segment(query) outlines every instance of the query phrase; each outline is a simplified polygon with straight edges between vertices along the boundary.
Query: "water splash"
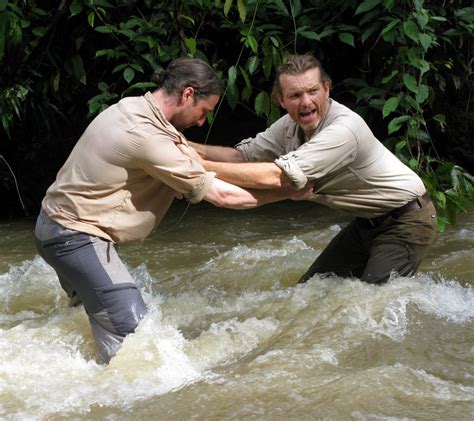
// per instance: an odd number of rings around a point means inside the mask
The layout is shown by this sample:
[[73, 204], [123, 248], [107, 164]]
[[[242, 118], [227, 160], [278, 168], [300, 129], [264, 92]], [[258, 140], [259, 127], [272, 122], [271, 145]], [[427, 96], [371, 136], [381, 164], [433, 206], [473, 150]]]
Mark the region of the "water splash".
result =
[[41, 257], [37, 256], [33, 261], [24, 261], [21, 265], [15, 266], [10, 266], [10, 270], [6, 273], [0, 275], [0, 306], [3, 310], [2, 315], [4, 319], [8, 319], [15, 320], [17, 312], [24, 314], [28, 313], [30, 317], [38, 317], [45, 313], [49, 313], [57, 309], [61, 302], [66, 298], [60, 286], [54, 271]]
[[[314, 249], [298, 238], [286, 240], [262, 241], [254, 248], [239, 245], [202, 264], [191, 275], [178, 274], [175, 280], [183, 286], [171, 292], [155, 291], [160, 282], [143, 264], [129, 269], [143, 294], [150, 311], [135, 333], [128, 336], [119, 352], [108, 366], [97, 365], [94, 346], [86, 315], [81, 308], [69, 309], [53, 270], [39, 257], [10, 268], [8, 272], [0, 275], [0, 356], [0, 415], [13, 419], [44, 418], [82, 414], [86, 416], [97, 407], [117, 408], [123, 411], [172, 392], [184, 391], [201, 382], [205, 383], [220, 377], [226, 385], [225, 368], [234, 366], [265, 370], [261, 378], [268, 382], [289, 381], [298, 373], [301, 382], [310, 381], [306, 373], [320, 373], [319, 388], [343, 377], [340, 371], [353, 350], [365, 343], [378, 344], [386, 340], [400, 343], [406, 338], [417, 311], [431, 319], [441, 319], [453, 326], [471, 323], [474, 315], [474, 295], [472, 289], [451, 280], [436, 280], [430, 274], [421, 274], [411, 278], [394, 277], [383, 287], [364, 284], [352, 279], [314, 277], [305, 285], [283, 286], [276, 278], [292, 268], [301, 269], [303, 259], [314, 255]], [[452, 397], [467, 395], [463, 385], [451, 384]], [[294, 398], [306, 403], [307, 398], [303, 386], [294, 389]], [[400, 376], [413, 376], [412, 372], [402, 370]], [[427, 376], [428, 384], [435, 381]]]

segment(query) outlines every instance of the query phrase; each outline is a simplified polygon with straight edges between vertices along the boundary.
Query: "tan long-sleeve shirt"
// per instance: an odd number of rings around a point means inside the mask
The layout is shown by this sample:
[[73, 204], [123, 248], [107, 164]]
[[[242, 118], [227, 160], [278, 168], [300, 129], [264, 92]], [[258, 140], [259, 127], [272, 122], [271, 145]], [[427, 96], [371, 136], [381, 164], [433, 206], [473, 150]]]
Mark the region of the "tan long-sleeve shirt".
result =
[[201, 201], [212, 183], [214, 173], [205, 171], [200, 164], [183, 155], [175, 145], [179, 143], [186, 143], [186, 139], [165, 118], [152, 94], [148, 93], [143, 96], [126, 98], [105, 110], [93, 120], [75, 146], [66, 162], [59, 172], [55, 182], [50, 186], [42, 203], [43, 208], [50, 218], [65, 227], [120, 243], [142, 240], [147, 237], [163, 218], [175, 197], [185, 197], [191, 204]]
[[282, 169], [296, 187], [301, 188], [308, 182], [314, 182], [315, 194], [312, 200], [332, 208], [345, 210], [356, 216], [369, 218], [381, 215], [401, 206], [426, 192], [425, 187], [420, 177], [393, 155], [375, 136], [362, 118], [344, 105], [330, 99], [330, 105], [327, 114], [312, 137], [306, 141], [301, 130], [288, 114], [279, 119], [265, 131], [252, 138], [244, 140], [235, 146], [241, 150], [248, 161], [260, 161], [273, 162]]

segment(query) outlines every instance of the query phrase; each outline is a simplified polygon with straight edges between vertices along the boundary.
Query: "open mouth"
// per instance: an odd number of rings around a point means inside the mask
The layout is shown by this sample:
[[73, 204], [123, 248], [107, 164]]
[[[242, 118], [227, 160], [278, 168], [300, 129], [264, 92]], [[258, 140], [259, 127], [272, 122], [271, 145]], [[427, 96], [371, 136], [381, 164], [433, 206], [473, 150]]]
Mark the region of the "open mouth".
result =
[[301, 121], [308, 121], [313, 119], [316, 113], [315, 109], [310, 111], [300, 112], [299, 115], [299, 117]]

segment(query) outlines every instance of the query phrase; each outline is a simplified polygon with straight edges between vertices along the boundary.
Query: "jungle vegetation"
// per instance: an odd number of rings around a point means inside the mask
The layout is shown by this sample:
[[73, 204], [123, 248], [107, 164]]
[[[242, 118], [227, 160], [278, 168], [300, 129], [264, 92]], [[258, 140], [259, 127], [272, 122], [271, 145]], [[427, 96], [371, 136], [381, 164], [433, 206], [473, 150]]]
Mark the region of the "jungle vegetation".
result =
[[250, 136], [278, 118], [283, 111], [271, 100], [270, 93], [275, 69], [287, 54], [310, 52], [320, 59], [333, 80], [332, 97], [354, 109], [366, 119], [379, 139], [423, 178], [440, 213], [439, 228], [455, 221], [458, 213], [466, 210], [474, 199], [474, 147], [471, 140], [472, 122], [474, 8], [465, 0], [73, 0], [48, 1], [34, 0], [0, 1], [0, 98], [1, 132], [0, 187], [3, 193], [1, 217], [18, 217], [24, 213], [18, 199], [17, 186], [22, 194], [24, 205], [32, 213], [37, 212], [44, 193], [85, 127], [96, 114], [124, 96], [140, 95], [154, 87], [149, 81], [153, 69], [166, 66], [173, 58], [185, 55], [201, 58], [212, 64], [226, 85], [225, 97], [209, 119], [207, 128], [191, 135], [213, 144], [233, 144], [244, 136]]

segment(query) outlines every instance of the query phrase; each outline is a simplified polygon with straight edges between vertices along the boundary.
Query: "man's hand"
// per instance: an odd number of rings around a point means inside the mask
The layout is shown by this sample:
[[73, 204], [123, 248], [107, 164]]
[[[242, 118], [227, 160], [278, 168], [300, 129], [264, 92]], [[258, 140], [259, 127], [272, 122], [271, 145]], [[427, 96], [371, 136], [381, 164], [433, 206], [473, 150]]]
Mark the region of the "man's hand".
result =
[[293, 188], [290, 188], [289, 194], [289, 198], [292, 200], [310, 200], [313, 198], [314, 194], [314, 183], [310, 182], [308, 182], [304, 188], [300, 190], [297, 190]]
[[198, 161], [202, 165], [204, 161], [197, 151], [192, 147], [191, 146], [187, 146], [181, 143], [177, 145], [178, 149], [185, 155], [194, 160]]

